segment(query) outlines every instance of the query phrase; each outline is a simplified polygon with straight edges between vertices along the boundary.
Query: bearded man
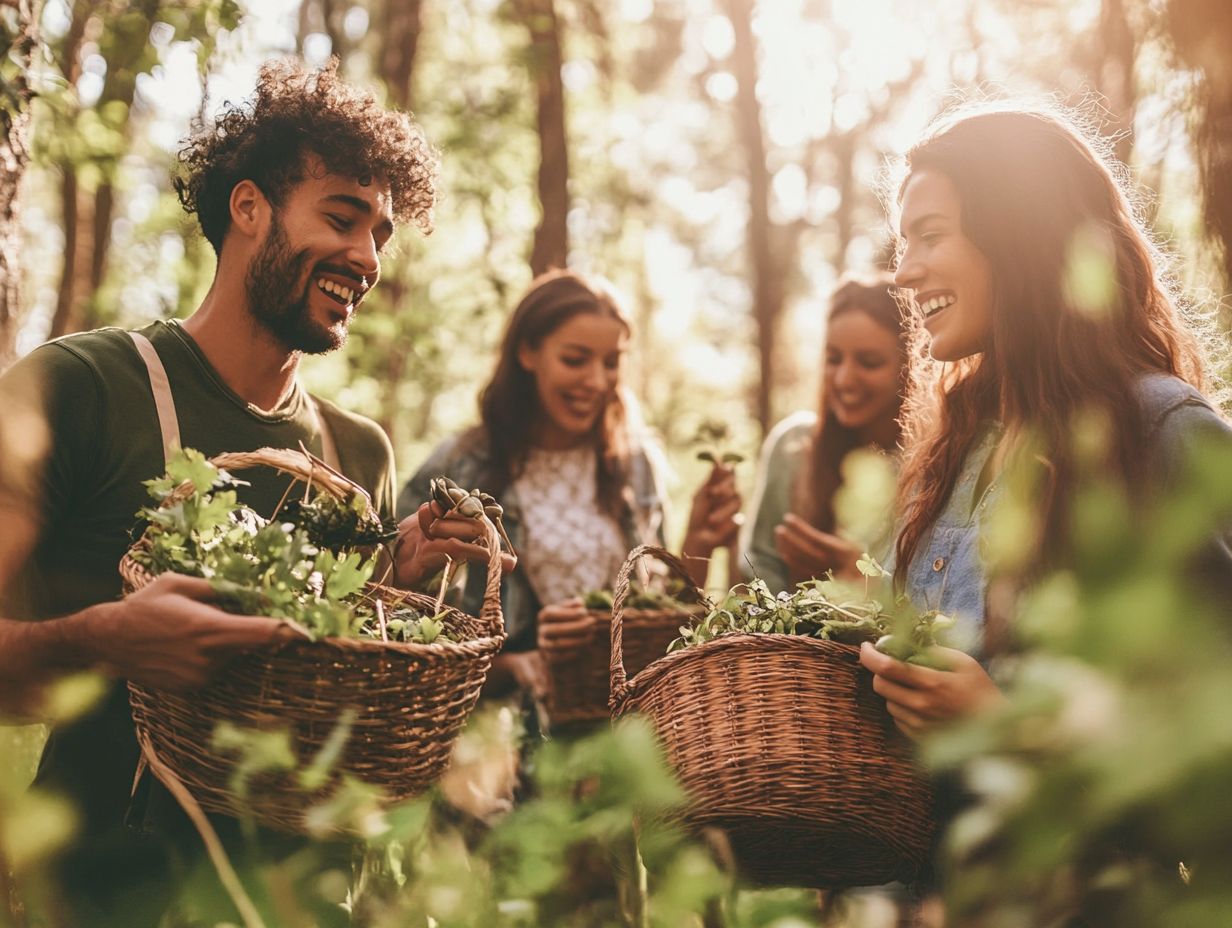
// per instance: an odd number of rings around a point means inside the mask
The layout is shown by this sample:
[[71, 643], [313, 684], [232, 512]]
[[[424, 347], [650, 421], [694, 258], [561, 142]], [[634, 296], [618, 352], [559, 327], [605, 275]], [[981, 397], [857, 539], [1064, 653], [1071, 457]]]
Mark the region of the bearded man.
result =
[[[383, 516], [393, 512], [395, 471], [391, 445], [377, 424], [308, 394], [296, 379], [301, 357], [342, 347], [351, 321], [380, 277], [382, 251], [399, 222], [431, 231], [437, 157], [410, 115], [383, 109], [373, 97], [338, 80], [335, 63], [317, 73], [287, 60], [265, 65], [251, 101], [228, 109], [185, 142], [174, 183], [185, 209], [196, 216], [218, 259], [214, 282], [198, 309], [184, 321], [157, 321], [135, 332], [107, 329], [60, 338], [33, 351], [0, 377], [0, 595], [0, 705], [31, 709], [45, 684], [64, 672], [100, 668], [115, 680], [99, 708], [53, 731], [36, 782], [71, 798], [80, 814], [80, 834], [58, 867], [70, 924], [153, 925], [166, 901], [168, 847], [159, 829], [159, 790], [145, 783], [130, 804], [138, 753], [123, 680], [182, 690], [200, 686], [238, 652], [271, 645], [287, 632], [279, 620], [222, 613], [206, 580], [168, 575], [122, 600], [117, 565], [128, 546], [136, 511], [149, 502], [142, 482], [159, 475], [176, 445], [214, 454], [303, 444], [364, 487]], [[429, 507], [402, 523], [394, 581], [406, 586], [438, 569], [446, 557], [487, 560], [473, 523], [443, 518]], [[285, 487], [285, 477], [251, 472], [240, 500], [260, 512], [273, 512]]]

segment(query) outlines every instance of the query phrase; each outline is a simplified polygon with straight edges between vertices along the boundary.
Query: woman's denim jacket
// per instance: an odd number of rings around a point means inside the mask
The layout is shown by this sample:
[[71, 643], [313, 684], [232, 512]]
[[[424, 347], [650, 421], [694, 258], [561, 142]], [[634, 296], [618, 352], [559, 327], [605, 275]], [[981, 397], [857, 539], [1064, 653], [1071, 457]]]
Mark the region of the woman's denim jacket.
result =
[[[989, 425], [965, 461], [950, 499], [908, 568], [905, 590], [912, 603], [919, 609], [938, 609], [957, 620], [949, 643], [982, 659], [984, 648], [985, 598], [988, 590], [987, 563], [982, 539], [985, 518], [1002, 491], [998, 479], [992, 480], [976, 499], [974, 487], [1000, 437], [1000, 427]], [[1175, 484], [1199, 435], [1215, 432], [1232, 439], [1232, 428], [1197, 390], [1175, 376], [1151, 373], [1139, 379], [1136, 393], [1148, 427], [1143, 452], [1149, 457], [1151, 478], [1157, 492], [1166, 494]], [[1204, 552], [1202, 567], [1219, 585], [1219, 595], [1232, 589], [1232, 531], [1227, 530], [1212, 540], [1209, 551]]]
[[[409, 515], [430, 497], [429, 485], [433, 476], [444, 475], [465, 487], [482, 489], [489, 462], [488, 445], [467, 435], [456, 435], [446, 440], [437, 447], [401, 491], [396, 505], [399, 519]], [[644, 448], [636, 447], [631, 452], [629, 490], [630, 504], [621, 520], [622, 533], [629, 550], [644, 542], [663, 543], [664, 496], [651, 457]], [[507, 652], [531, 650], [537, 646], [537, 617], [541, 605], [528, 580], [526, 571], [520, 566], [502, 579], [501, 599], [507, 638], [503, 651]], [[511, 485], [497, 498], [504, 510], [503, 525], [516, 552], [522, 540], [523, 518], [515, 487]], [[469, 614], [477, 615], [481, 606], [484, 583], [483, 569], [475, 565], [467, 570], [460, 607]]]

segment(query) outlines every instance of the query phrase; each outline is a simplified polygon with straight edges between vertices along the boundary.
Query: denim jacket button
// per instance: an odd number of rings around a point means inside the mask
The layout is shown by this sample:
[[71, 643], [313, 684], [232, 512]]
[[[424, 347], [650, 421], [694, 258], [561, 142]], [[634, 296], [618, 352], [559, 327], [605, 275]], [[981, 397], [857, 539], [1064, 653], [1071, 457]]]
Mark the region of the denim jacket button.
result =
[[945, 565], [945, 559], [939, 556], [933, 563], [933, 570], [937, 572], [941, 571]]

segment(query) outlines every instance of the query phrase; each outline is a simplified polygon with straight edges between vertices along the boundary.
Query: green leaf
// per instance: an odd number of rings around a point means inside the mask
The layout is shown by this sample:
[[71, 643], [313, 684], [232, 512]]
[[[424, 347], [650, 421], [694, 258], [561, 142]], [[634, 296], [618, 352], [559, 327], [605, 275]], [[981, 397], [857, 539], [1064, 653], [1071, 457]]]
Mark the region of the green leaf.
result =
[[194, 449], [189, 448], [182, 450], [167, 463], [167, 475], [178, 483], [191, 482], [198, 493], [204, 493], [213, 488], [220, 476], [220, 470], [207, 460], [202, 453]]
[[873, 558], [866, 551], [857, 561], [856, 566], [862, 575], [869, 578], [880, 578], [889, 576], [888, 572]]
[[351, 552], [335, 565], [326, 578], [325, 587], [325, 595], [333, 600], [340, 600], [360, 591], [371, 576], [375, 568], [375, 561], [371, 559], [364, 560], [358, 552]]

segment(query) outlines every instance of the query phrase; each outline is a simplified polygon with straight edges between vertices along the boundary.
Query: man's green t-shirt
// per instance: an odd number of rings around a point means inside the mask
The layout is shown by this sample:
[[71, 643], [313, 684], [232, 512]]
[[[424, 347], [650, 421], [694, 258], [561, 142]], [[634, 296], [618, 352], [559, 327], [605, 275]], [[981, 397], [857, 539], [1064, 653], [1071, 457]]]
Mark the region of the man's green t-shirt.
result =
[[[28, 405], [32, 395], [46, 421], [48, 442], [45, 463], [22, 472], [0, 465], [0, 508], [21, 506], [41, 521], [36, 551], [5, 596], [4, 616], [36, 620], [55, 617], [121, 596], [118, 563], [131, 543], [137, 510], [150, 502], [143, 482], [164, 473], [164, 451], [148, 372], [129, 334], [121, 329], [106, 329], [60, 338], [35, 350], [0, 377], [0, 404]], [[297, 447], [300, 442], [320, 457], [321, 439], [311, 400], [298, 385], [282, 408], [268, 413], [251, 406], [229, 389], [184, 328], [175, 322], [155, 322], [141, 330], [158, 352], [170, 382], [183, 445], [211, 455], [266, 447]], [[86, 835], [119, 829], [124, 819], [138, 754], [124, 687], [120, 683], [98, 710], [52, 734], [39, 769], [39, 783], [65, 792], [79, 805]], [[391, 445], [378, 424], [319, 400], [319, 406], [333, 436], [342, 471], [368, 491], [383, 516], [393, 513], [394, 469]], [[237, 474], [252, 485], [240, 489], [240, 500], [266, 516], [274, 510], [291, 478], [255, 469]], [[31, 422], [33, 437], [43, 431]]]

